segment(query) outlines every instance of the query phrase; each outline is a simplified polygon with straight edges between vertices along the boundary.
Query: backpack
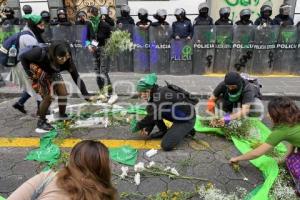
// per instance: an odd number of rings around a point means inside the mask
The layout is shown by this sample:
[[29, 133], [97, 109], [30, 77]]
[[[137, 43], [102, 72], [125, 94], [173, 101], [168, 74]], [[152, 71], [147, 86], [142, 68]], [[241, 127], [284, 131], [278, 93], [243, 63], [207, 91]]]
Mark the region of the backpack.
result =
[[15, 34], [11, 36], [4, 40], [4, 41], [0, 48], [0, 65], [2, 65], [6, 67], [14, 67], [7, 64], [8, 63], [9, 51], [12, 46], [15, 46], [17, 50], [18, 53], [19, 49], [19, 40], [22, 35], [24, 35], [28, 34], [34, 37], [32, 33], [29, 31], [24, 31], [16, 33]]
[[242, 73], [240, 74], [243, 79], [246, 80], [253, 85], [256, 89], [258, 97], [261, 98], [262, 96], [260, 89], [262, 88], [262, 86], [259, 82], [257, 78], [251, 78], [248, 74], [244, 73]]
[[185, 96], [185, 100], [189, 103], [193, 104], [194, 105], [198, 104], [199, 100], [196, 96], [187, 91], [180, 87], [173, 84], [171, 84], [166, 81], [164, 82], [166, 83], [168, 88], [173, 91], [177, 93], [183, 94]]

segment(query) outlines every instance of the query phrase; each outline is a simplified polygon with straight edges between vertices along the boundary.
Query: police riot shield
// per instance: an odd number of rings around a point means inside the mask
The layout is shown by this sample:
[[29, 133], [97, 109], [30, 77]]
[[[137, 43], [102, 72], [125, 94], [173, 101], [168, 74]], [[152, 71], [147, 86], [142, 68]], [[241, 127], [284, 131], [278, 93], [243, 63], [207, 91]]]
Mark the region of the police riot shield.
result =
[[170, 72], [170, 44], [171, 36], [172, 32], [170, 27], [168, 26], [160, 26], [156, 27], [150, 27], [149, 31], [150, 49], [150, 71], [155, 73], [162, 74], [169, 74]]
[[254, 48], [252, 67], [250, 71], [253, 74], [270, 74], [272, 71], [274, 63], [274, 56], [276, 45], [279, 28], [278, 26], [257, 26], [255, 29], [254, 44], [253, 48]]
[[231, 53], [233, 36], [233, 27], [231, 26], [223, 26], [217, 25], [219, 26], [215, 26], [216, 30], [216, 37], [215, 54], [215, 58], [213, 70], [214, 73], [225, 73], [229, 70]]
[[192, 62], [193, 48], [193, 44], [192, 40], [182, 39], [177, 40], [173, 39], [171, 41], [171, 58], [170, 73], [176, 75], [187, 75], [192, 73]]
[[215, 46], [216, 34], [214, 26], [200, 26], [200, 25], [194, 27], [194, 31], [193, 40], [194, 44], [193, 61], [193, 74], [197, 74], [198, 75], [208, 73], [212, 73], [213, 71], [215, 49]]
[[52, 40], [60, 40], [65, 41], [69, 43], [72, 43], [73, 39], [73, 33], [74, 35], [73, 31], [72, 33], [73, 27], [71, 26], [55, 25], [54, 26], [50, 26], [52, 36]]
[[42, 33], [42, 37], [43, 39], [46, 43], [50, 43], [52, 40], [53, 39], [54, 39], [52, 35], [51, 25], [50, 27], [50, 25], [46, 25], [45, 27], [45, 31]]
[[294, 26], [281, 26], [279, 29], [279, 35], [278, 33], [276, 48], [274, 56], [274, 63], [273, 72], [276, 73], [282, 73], [289, 74], [295, 64], [298, 64], [294, 61], [296, 61], [296, 57], [297, 39], [297, 28]]
[[[115, 58], [117, 64], [117, 68], [119, 72], [133, 72], [133, 51], [125, 50], [126, 51], [122, 52], [116, 56], [116, 60]], [[123, 24], [122, 27], [119, 27], [120, 30], [129, 32], [131, 35], [131, 39], [133, 39], [134, 25], [128, 24], [129, 25]]]
[[239, 26], [235, 26], [233, 32], [233, 41], [231, 55], [230, 67], [230, 71], [234, 71], [243, 72], [249, 73], [251, 67], [253, 55], [253, 51], [254, 33], [255, 27], [253, 26], [247, 26], [241, 25]]
[[[300, 64], [299, 66], [300, 60], [300, 26], [298, 26], [297, 29], [297, 47], [295, 55], [295, 62], [296, 64], [291, 68], [290, 72], [293, 74], [295, 74], [300, 75]], [[298, 62], [298, 66], [297, 64]]]
[[133, 38], [134, 49], [133, 54], [134, 72], [139, 73], [147, 73], [150, 71], [149, 58], [149, 31], [136, 26], [134, 29]]

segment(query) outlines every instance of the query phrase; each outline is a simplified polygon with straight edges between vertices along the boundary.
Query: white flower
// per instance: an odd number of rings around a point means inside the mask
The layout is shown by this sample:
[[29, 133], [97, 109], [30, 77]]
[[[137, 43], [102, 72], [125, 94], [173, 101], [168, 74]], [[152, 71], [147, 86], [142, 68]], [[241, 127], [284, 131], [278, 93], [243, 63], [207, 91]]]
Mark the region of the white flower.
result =
[[108, 118], [105, 118], [103, 122], [104, 123], [104, 127], [107, 128], [109, 124], [109, 122]]
[[123, 179], [129, 174], [127, 174], [129, 169], [128, 167], [124, 167], [122, 166], [121, 168], [122, 174], [120, 175], [122, 180]]
[[179, 175], [178, 171], [174, 168], [171, 168], [171, 173], [177, 176], [179, 176]]
[[153, 161], [152, 161], [148, 164], [148, 168], [152, 168], [151, 167], [155, 166], [155, 162]]
[[140, 162], [134, 166], [134, 171], [136, 172], [140, 172], [144, 170], [145, 168], [144, 163], [142, 162]]
[[135, 174], [134, 180], [136, 185], [139, 185], [140, 183], [140, 173], [136, 173], [138, 174]]
[[248, 178], [246, 177], [243, 178], [244, 181], [248, 181]]
[[170, 171], [171, 167], [167, 166], [164, 170], [165, 171]]

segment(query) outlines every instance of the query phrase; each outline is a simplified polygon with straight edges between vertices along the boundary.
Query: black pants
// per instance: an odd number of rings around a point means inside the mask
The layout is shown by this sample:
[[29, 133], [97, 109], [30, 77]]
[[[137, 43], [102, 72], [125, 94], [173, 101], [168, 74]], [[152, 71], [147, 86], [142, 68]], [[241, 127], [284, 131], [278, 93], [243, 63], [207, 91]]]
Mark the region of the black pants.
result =
[[[170, 151], [174, 149], [194, 128], [196, 118], [194, 116], [194, 118], [188, 121], [181, 122], [177, 121], [173, 122], [173, 124], [171, 128], [167, 130], [165, 135], [163, 136], [161, 144], [161, 148], [165, 151]], [[167, 129], [165, 125], [161, 125], [165, 123], [161, 120], [159, 121], [157, 121], [156, 124], [160, 130], [165, 128], [165, 130]]]
[[[95, 66], [96, 80], [99, 90], [101, 90], [103, 89], [105, 85], [111, 85], [111, 81], [108, 72], [109, 74], [109, 67], [110, 63], [109, 61], [109, 57], [105, 55], [103, 47], [98, 47], [95, 53], [96, 64]], [[109, 90], [108, 93], [110, 95], [112, 94], [112, 90]]]

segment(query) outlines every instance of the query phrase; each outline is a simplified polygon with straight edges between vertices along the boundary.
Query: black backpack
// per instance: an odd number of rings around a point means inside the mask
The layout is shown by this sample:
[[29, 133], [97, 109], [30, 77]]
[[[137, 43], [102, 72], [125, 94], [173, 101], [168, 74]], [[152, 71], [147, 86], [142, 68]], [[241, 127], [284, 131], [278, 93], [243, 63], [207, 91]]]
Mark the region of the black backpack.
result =
[[194, 95], [180, 87], [173, 84], [171, 84], [166, 81], [165, 82], [168, 88], [177, 93], [182, 94], [185, 96], [185, 99], [187, 102], [192, 104], [195, 105], [199, 103], [199, 99]]

